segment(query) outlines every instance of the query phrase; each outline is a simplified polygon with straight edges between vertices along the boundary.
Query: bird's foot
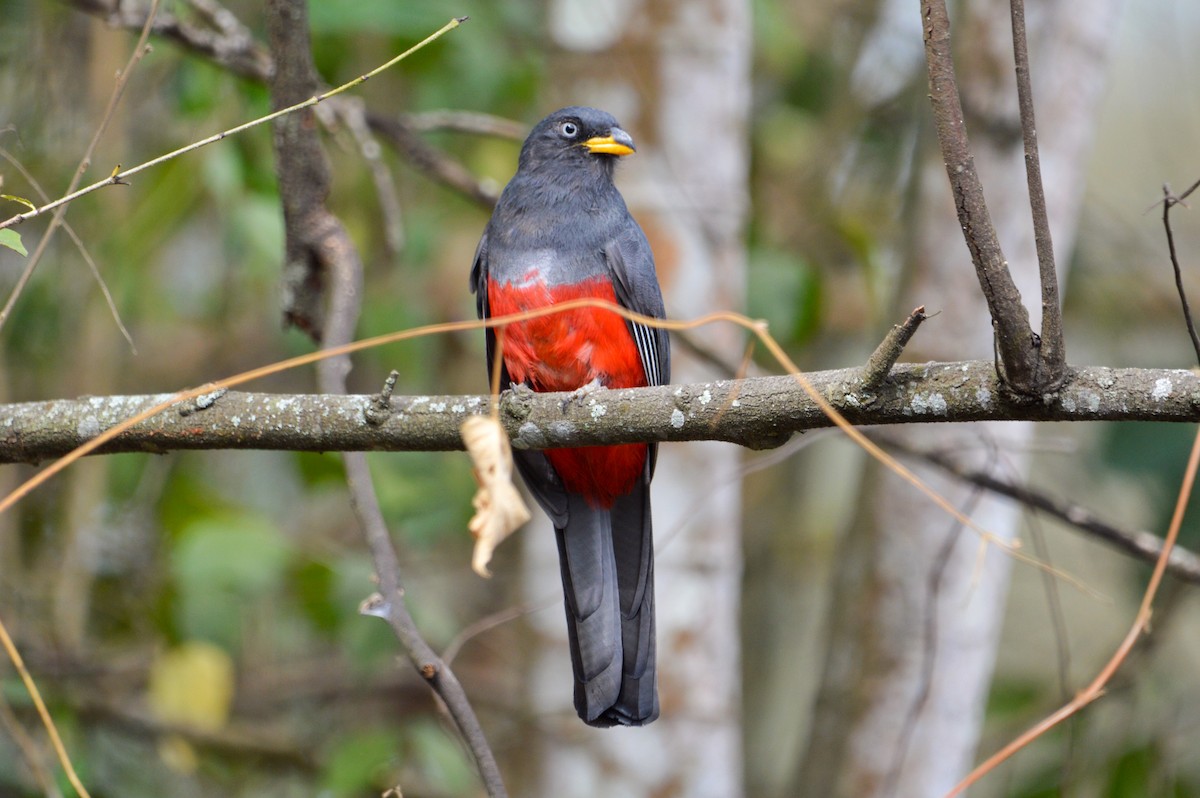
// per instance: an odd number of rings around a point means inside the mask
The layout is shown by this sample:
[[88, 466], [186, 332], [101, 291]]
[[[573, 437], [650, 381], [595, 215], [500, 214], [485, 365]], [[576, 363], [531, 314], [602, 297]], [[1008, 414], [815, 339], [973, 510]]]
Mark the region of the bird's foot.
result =
[[509, 386], [503, 393], [510, 393], [517, 397], [525, 397], [534, 394], [535, 392], [529, 385], [523, 382], [519, 383], [511, 382]]
[[588, 383], [571, 392], [561, 403], [561, 408], [564, 412], [572, 402], [582, 405], [584, 400], [600, 390], [605, 390], [605, 386], [601, 382], [598, 376]]

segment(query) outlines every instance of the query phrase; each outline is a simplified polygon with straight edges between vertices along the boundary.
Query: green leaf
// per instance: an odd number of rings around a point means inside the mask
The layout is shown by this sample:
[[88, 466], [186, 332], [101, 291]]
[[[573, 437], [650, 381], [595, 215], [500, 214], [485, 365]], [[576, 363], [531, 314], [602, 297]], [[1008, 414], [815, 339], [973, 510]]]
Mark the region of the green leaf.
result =
[[0, 194], [0, 199], [3, 199], [19, 203], [27, 207], [31, 210], [37, 211], [36, 205], [26, 198], [18, 196], [5, 194]]
[[13, 250], [24, 256], [28, 256], [28, 252], [23, 245], [19, 233], [11, 229], [4, 229], [0, 231], [0, 245]]

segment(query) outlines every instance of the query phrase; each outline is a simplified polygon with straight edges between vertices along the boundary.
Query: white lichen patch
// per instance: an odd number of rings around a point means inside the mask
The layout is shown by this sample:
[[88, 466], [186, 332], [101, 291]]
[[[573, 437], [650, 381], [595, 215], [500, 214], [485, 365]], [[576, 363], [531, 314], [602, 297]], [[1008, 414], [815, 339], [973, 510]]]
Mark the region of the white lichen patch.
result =
[[856, 395], [851, 393], [848, 393], [843, 396], [843, 403], [845, 406], [858, 408], [861, 407], [861, 403]]
[[445, 411], [447, 406], [445, 402], [435, 402], [430, 404], [430, 409], [437, 413], [441, 413]]
[[457, 403], [451, 406], [451, 411], [455, 413], [464, 413], [466, 410], [466, 406], [461, 403]]
[[597, 419], [607, 414], [607, 410], [606, 405], [596, 402], [593, 400], [590, 406], [590, 414], [592, 419]]
[[737, 408], [741, 407], [740, 399], [733, 399], [730, 404], [730, 408]]
[[991, 407], [992, 395], [989, 389], [985, 387], [978, 387], [975, 393], [975, 398], [979, 405], [986, 409]]
[[1173, 385], [1170, 379], [1166, 378], [1160, 378], [1155, 381], [1154, 387], [1151, 393], [1151, 397], [1157, 401], [1165, 401], [1171, 394], [1173, 390]]
[[683, 413], [680, 409], [676, 408], [672, 412], [670, 422], [672, 427], [678, 429], [682, 428], [685, 422], [685, 417]]
[[711, 392], [706, 388], [699, 397], [699, 401], [702, 406], [706, 406], [712, 401], [712, 397]]
[[925, 415], [929, 414], [938, 415], [945, 415], [947, 411], [947, 404], [945, 399], [940, 393], [928, 394], [919, 393], [914, 395], [910, 403], [911, 411], [918, 415]]
[[234, 428], [240, 427], [241, 421], [241, 417], [236, 415], [230, 418], [230, 422]]
[[93, 416], [88, 416], [80, 420], [77, 426], [76, 431], [79, 436], [86, 438], [92, 438], [101, 433], [100, 423], [97, 418]]

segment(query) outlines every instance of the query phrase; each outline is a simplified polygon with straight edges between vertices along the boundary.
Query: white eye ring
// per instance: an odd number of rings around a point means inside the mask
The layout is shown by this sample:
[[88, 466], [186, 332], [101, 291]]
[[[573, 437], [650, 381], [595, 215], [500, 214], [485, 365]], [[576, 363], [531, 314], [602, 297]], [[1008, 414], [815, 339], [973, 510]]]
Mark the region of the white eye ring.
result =
[[575, 138], [579, 132], [579, 127], [575, 122], [569, 121], [564, 121], [560, 126], [560, 131], [563, 136], [567, 138]]

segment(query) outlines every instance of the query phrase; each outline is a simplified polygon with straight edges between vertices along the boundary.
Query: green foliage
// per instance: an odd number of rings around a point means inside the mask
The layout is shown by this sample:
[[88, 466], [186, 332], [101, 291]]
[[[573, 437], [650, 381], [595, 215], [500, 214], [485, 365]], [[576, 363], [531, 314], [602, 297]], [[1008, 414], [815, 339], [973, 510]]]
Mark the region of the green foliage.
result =
[[0, 245], [16, 252], [23, 256], [28, 256], [28, 253], [23, 244], [19, 232], [10, 228], [0, 230]]
[[275, 526], [265, 519], [249, 514], [230, 514], [225, 516], [203, 517], [191, 521], [182, 531], [171, 555], [171, 572], [177, 586], [175, 621], [180, 637], [213, 641], [231, 650], [239, 648], [242, 626], [237, 622], [255, 601], [279, 591], [292, 547]]
[[[1168, 528], [1192, 444], [1191, 431], [1179, 425], [1145, 422], [1131, 422], [1106, 426], [1102, 454], [1103, 461], [1108, 467], [1124, 473], [1145, 487], [1147, 495], [1152, 498], [1155, 515], [1148, 525], [1149, 530], [1161, 536]], [[1196, 520], [1200, 515], [1200, 492], [1193, 491], [1188, 501], [1188, 507], [1180, 537], [1181, 545], [1193, 547], [1200, 541], [1200, 532]]]
[[327, 763], [323, 776], [324, 788], [335, 796], [361, 795], [368, 791], [376, 794], [399, 783], [396, 753], [401, 747], [401, 735], [397, 730], [389, 728], [358, 731], [340, 736], [326, 759]]
[[781, 340], [800, 345], [810, 338], [819, 327], [821, 318], [821, 276], [800, 256], [789, 252], [756, 248], [751, 251], [749, 265], [748, 311], [751, 317], [765, 319], [769, 322], [772, 333]]

